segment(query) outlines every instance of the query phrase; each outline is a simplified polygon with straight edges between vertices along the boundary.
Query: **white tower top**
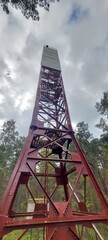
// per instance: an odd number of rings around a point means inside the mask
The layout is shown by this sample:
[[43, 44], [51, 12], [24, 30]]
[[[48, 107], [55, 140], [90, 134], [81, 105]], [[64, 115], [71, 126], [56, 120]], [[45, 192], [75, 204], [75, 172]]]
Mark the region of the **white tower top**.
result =
[[44, 46], [43, 51], [41, 63], [41, 66], [43, 66], [57, 70], [61, 71], [60, 63], [57, 50], [49, 47], [50, 46]]

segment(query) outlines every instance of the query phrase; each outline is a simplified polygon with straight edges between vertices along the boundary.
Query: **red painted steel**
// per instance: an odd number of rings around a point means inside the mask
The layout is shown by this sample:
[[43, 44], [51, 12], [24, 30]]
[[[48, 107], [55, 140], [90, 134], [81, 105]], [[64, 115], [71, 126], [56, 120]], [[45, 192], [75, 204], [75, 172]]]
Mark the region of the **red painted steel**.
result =
[[[43, 239], [50, 240], [67, 240], [84, 239], [85, 231], [91, 231], [95, 232], [94, 239], [103, 239], [96, 224], [102, 223], [107, 225], [108, 219], [108, 204], [106, 199], [98, 184], [81, 148], [76, 140], [74, 132], [72, 128], [62, 78], [61, 71], [59, 70], [43, 66], [41, 66], [40, 76], [39, 81], [34, 109], [28, 136], [26, 140], [14, 170], [2, 199], [0, 207], [0, 239], [3, 239], [3, 236], [14, 230], [22, 229], [23, 231], [17, 239], [21, 239], [29, 229], [36, 228], [43, 228]], [[97, 199], [98, 206], [96, 211], [93, 213], [92, 198], [88, 205], [88, 197], [90, 199], [89, 187], [91, 187], [94, 195]], [[20, 195], [20, 191], [24, 193], [21, 201], [15, 210], [15, 207]], [[25, 202], [25, 198], [27, 203], [24, 210], [21, 208], [21, 204]], [[32, 203], [31, 211], [28, 207], [30, 200]], [[23, 186], [24, 190], [20, 190]]]

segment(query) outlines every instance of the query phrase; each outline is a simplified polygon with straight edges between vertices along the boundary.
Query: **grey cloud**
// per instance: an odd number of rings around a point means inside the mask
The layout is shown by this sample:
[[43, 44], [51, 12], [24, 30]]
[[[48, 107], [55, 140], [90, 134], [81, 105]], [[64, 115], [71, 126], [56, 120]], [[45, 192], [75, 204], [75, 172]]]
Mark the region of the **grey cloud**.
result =
[[[4, 100], [0, 105], [1, 119], [7, 119], [14, 118], [21, 135], [26, 134], [31, 118], [39, 75], [42, 50], [43, 45], [47, 44], [53, 47], [57, 48], [60, 58], [62, 69], [62, 74], [72, 120], [76, 123], [83, 120], [89, 123], [94, 132], [93, 124], [98, 122], [99, 115], [96, 111], [95, 106], [96, 101], [99, 101], [102, 91], [107, 88], [108, 80], [107, 66], [108, 60], [107, 38], [108, 28], [107, 24], [108, 20], [108, 5], [107, 0], [103, 3], [99, 5], [97, 0], [92, 3], [92, 1], [87, 1], [79, 2], [79, 0], [69, 1], [62, 0], [59, 4], [55, 3], [51, 8], [49, 13], [42, 10], [40, 12], [40, 19], [39, 23], [26, 20], [19, 11], [11, 8], [11, 14], [7, 17], [4, 13], [0, 11], [1, 16], [0, 31], [0, 43], [1, 47], [0, 52], [1, 59], [0, 70], [0, 75], [2, 75], [0, 86], [0, 94], [4, 95]], [[88, 8], [88, 12], [77, 23], [69, 22], [69, 18], [71, 15], [74, 8], [73, 2], [80, 6], [83, 14]], [[9, 75], [5, 74], [9, 69]]]
[[85, 85], [91, 88], [93, 92], [98, 91], [101, 89], [101, 91], [104, 91], [106, 87], [107, 90], [107, 85], [108, 83], [106, 81], [106, 76], [108, 72], [108, 51], [107, 49], [103, 49], [99, 48], [101, 49], [95, 49], [95, 50], [91, 52], [89, 57], [84, 65], [83, 69], [83, 73], [84, 79], [83, 77], [84, 83]]
[[89, 9], [88, 8], [84, 9], [86, 8], [83, 9], [80, 4], [79, 2], [79, 4], [75, 3], [74, 2], [71, 14], [69, 17], [69, 22], [72, 22], [77, 23], [82, 20], [84, 19], [82, 18], [87, 18], [89, 15]]

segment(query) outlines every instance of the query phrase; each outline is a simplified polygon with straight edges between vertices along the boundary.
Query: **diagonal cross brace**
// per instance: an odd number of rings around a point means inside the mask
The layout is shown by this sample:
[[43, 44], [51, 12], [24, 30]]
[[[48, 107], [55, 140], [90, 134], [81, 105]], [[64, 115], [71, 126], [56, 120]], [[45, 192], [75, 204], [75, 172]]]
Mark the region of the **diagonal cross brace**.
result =
[[27, 161], [26, 164], [30, 172], [35, 179], [35, 181], [36, 179], [38, 183], [41, 188], [42, 191], [45, 195], [47, 199], [48, 199], [52, 206], [57, 215], [59, 214], [59, 212], [55, 206], [53, 202], [48, 194], [45, 190], [41, 183], [37, 177], [28, 163]]

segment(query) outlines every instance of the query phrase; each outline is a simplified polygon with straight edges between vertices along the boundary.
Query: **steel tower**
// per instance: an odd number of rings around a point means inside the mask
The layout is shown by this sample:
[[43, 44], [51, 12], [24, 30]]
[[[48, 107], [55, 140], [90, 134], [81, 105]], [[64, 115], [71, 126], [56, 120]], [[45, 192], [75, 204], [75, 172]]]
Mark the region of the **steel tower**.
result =
[[[4, 235], [8, 234], [12, 231], [21, 229], [22, 231], [20, 235], [17, 239], [23, 239], [23, 237], [29, 229], [39, 228], [43, 229], [43, 239], [48, 240], [80, 240], [87, 239], [89, 232], [94, 234], [94, 239], [104, 239], [99, 231], [99, 224], [103, 224], [106, 226], [108, 222], [108, 204], [96, 180], [83, 151], [77, 141], [72, 127], [68, 108], [64, 89], [60, 64], [57, 51], [58, 50], [45, 46], [43, 50], [38, 88], [32, 119], [30, 126], [29, 132], [22, 150], [1, 202], [0, 219], [0, 239], [3, 239]], [[91, 193], [90, 188], [92, 189], [93, 195], [96, 199], [97, 203], [97, 207], [95, 213], [93, 210]], [[16, 211], [16, 206], [19, 196], [20, 196], [19, 204]], [[32, 203], [31, 209], [28, 207], [30, 201]], [[20, 190], [23, 197], [21, 199]]]

